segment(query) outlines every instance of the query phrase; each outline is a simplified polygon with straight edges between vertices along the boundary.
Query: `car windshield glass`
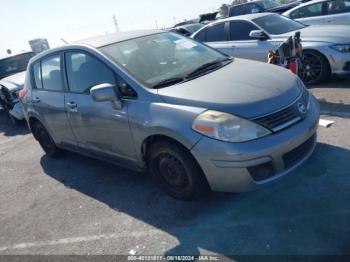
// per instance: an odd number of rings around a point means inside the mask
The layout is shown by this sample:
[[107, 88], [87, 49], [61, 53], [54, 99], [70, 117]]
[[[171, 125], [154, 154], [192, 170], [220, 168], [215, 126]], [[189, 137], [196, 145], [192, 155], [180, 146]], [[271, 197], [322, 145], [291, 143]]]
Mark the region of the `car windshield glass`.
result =
[[261, 3], [265, 9], [270, 9], [275, 8], [281, 6], [281, 4], [275, 1], [271, 0], [265, 0], [261, 1]]
[[184, 26], [185, 29], [191, 33], [193, 33], [197, 31], [205, 25], [203, 24], [194, 24], [192, 25]]
[[[148, 87], [152, 87], [156, 86], [160, 83], [164, 83], [174, 79], [182, 78], [204, 65], [215, 61], [224, 60], [226, 56], [204, 45], [175, 33], [161, 33], [138, 38], [116, 43], [100, 48], [100, 50], [122, 67], [143, 84]], [[174, 83], [173, 80], [168, 83]]]
[[28, 62], [35, 54], [33, 53], [27, 53], [19, 55], [0, 60], [0, 79], [26, 70]]
[[304, 25], [300, 23], [283, 16], [276, 14], [269, 14], [271, 15], [266, 15], [252, 20], [265, 31], [270, 34], [275, 35], [277, 35], [287, 33], [293, 31], [299, 30], [305, 27]]

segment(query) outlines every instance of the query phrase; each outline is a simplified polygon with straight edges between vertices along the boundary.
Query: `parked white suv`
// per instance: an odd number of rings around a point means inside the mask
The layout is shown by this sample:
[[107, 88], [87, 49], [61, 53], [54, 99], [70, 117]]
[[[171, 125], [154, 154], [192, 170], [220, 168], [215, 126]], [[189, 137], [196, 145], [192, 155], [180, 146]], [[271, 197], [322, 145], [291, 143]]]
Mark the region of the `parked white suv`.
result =
[[316, 0], [298, 6], [283, 13], [283, 15], [307, 25], [323, 25], [327, 24], [338, 25], [350, 25], [350, 0]]

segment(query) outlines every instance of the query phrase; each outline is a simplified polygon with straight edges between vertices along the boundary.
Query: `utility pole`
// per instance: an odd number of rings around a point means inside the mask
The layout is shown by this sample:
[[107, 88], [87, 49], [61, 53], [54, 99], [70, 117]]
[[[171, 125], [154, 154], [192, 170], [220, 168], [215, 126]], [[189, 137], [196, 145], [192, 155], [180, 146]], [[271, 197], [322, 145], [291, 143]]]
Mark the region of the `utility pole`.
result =
[[115, 14], [114, 13], [112, 17], [115, 28], [115, 32], [118, 33], [119, 31], [119, 29], [117, 19]]

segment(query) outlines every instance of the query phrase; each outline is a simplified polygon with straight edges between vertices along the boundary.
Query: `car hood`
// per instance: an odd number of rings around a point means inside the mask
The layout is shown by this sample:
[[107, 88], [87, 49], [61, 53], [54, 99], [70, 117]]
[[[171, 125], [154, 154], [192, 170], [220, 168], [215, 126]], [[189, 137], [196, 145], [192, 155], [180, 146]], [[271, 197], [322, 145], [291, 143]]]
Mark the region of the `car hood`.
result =
[[[346, 32], [350, 32], [350, 26], [348, 25], [324, 25], [316, 26], [318, 25], [314, 25], [312, 26], [308, 26], [300, 30], [296, 30], [301, 32], [301, 38], [303, 42], [309, 42], [307, 41], [318, 42], [326, 42], [339, 44], [343, 44], [350, 43], [350, 35]], [[288, 37], [291, 36], [294, 32], [290, 32], [280, 36]]]
[[159, 89], [158, 93], [165, 102], [180, 105], [193, 106], [230, 113], [247, 118], [252, 118], [273, 112], [291, 104], [301, 94], [301, 88], [297, 77], [288, 70], [280, 67], [259, 62], [241, 59], [236, 59], [231, 63], [222, 68], [190, 81]]
[[4, 86], [10, 91], [16, 91], [23, 88], [24, 83], [25, 81], [25, 77], [26, 71], [22, 71], [24, 72], [17, 73], [7, 77], [0, 80], [0, 85]]

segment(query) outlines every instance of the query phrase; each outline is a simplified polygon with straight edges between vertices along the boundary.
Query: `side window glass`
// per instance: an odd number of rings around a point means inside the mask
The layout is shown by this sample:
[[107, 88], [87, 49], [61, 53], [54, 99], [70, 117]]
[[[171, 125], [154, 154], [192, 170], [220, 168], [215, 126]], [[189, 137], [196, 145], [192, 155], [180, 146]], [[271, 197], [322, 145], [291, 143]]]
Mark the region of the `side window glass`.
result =
[[96, 58], [88, 54], [81, 52], [66, 52], [66, 63], [68, 83], [70, 91], [76, 93], [88, 93], [93, 86], [104, 83], [108, 83], [115, 84], [115, 77], [113, 72], [104, 64]]
[[247, 4], [246, 7], [246, 12], [247, 14], [258, 13], [263, 11], [261, 7], [255, 4]]
[[34, 64], [33, 68], [33, 72], [34, 78], [35, 86], [37, 89], [41, 89], [43, 88], [42, 84], [41, 73], [41, 65], [39, 61], [38, 63]]
[[252, 39], [249, 35], [252, 30], [257, 30], [257, 28], [253, 25], [247, 22], [231, 22], [230, 25], [230, 39], [231, 41], [248, 40], [252, 40]]
[[61, 71], [60, 56], [61, 55], [55, 55], [50, 57], [43, 60], [42, 59], [41, 65], [41, 69], [42, 81], [43, 89], [47, 90], [58, 91], [62, 91], [63, 89], [63, 84]]
[[206, 29], [201, 30], [197, 35], [196, 33], [195, 39], [198, 41], [205, 42], [206, 40]]
[[298, 19], [299, 18], [310, 17], [317, 16], [321, 16], [322, 14], [322, 7], [323, 3], [322, 2], [320, 3], [314, 4], [303, 7], [299, 9]]
[[328, 14], [337, 14], [341, 13], [350, 12], [350, 0], [333, 0], [335, 1], [331, 1], [327, 2], [327, 6]]
[[216, 25], [208, 27], [207, 30], [207, 37], [206, 41], [209, 42], [225, 41], [225, 23], [221, 23]]
[[290, 18], [292, 19], [296, 19], [300, 18], [299, 14], [299, 10], [296, 10], [290, 14]]
[[241, 5], [232, 7], [231, 6], [230, 13], [229, 15], [232, 16], [236, 16], [245, 14], [245, 7], [244, 5]]

